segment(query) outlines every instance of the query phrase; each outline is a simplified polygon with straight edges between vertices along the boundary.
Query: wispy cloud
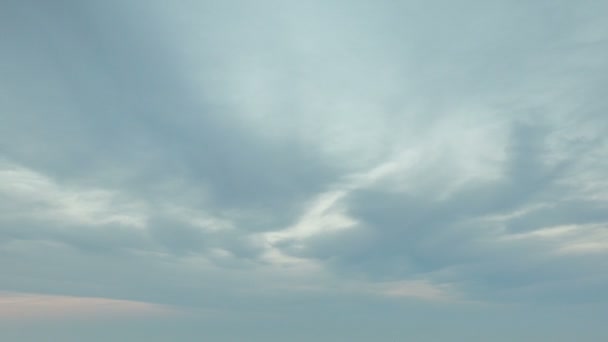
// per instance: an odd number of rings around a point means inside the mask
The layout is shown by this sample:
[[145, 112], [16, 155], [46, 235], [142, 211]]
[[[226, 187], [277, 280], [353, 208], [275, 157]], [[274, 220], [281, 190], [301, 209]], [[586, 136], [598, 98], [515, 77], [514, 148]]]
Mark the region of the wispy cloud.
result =
[[67, 296], [20, 293], [10, 293], [2, 292], [0, 296], [0, 318], [13, 320], [36, 319], [46, 320], [53, 319], [92, 319], [106, 317], [137, 317], [173, 315], [179, 313], [176, 309], [166, 306], [142, 302], [102, 298]]

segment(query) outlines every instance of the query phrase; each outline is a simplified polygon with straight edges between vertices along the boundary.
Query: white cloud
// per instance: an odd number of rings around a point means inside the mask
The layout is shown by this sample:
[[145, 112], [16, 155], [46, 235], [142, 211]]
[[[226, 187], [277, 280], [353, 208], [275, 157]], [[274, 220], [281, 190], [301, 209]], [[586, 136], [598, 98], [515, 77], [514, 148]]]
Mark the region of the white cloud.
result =
[[0, 196], [4, 197], [4, 203], [10, 203], [11, 208], [9, 212], [2, 213], [4, 218], [21, 219], [35, 218], [58, 222], [88, 226], [95, 226], [113, 224], [135, 228], [143, 228], [146, 223], [146, 217], [144, 213], [142, 203], [125, 198], [118, 192], [104, 189], [79, 186], [71, 186], [61, 185], [49, 177], [24, 167], [3, 160], [0, 164]]

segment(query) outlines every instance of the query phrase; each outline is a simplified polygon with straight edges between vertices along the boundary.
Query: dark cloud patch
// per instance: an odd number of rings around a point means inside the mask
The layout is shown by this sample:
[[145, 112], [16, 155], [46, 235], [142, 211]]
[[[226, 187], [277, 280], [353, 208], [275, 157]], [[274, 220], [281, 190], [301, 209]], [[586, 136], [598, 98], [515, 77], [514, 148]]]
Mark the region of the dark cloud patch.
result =
[[[11, 20], [11, 53], [4, 57], [12, 67], [6, 71], [14, 86], [7, 89], [10, 99], [6, 109], [1, 143], [7, 156], [13, 160], [46, 172], [51, 176], [76, 182], [126, 186], [132, 191], [157, 196], [157, 184], [161, 184], [162, 191], [168, 191], [166, 184], [184, 184], [193, 197], [188, 201], [196, 201], [205, 195], [210, 196], [215, 207], [266, 211], [268, 223], [274, 226], [289, 219], [298, 209], [298, 203], [317, 192], [336, 177], [337, 168], [322, 161], [317, 151], [296, 141], [277, 143], [264, 138], [235, 120], [230, 108], [215, 104], [203, 88], [194, 92], [180, 65], [175, 65], [175, 58], [145, 9], [138, 20], [130, 20], [128, 14], [136, 9], [85, 3], [72, 7], [61, 1], [51, 10], [25, 4], [8, 7], [17, 14]], [[251, 229], [267, 229], [276, 227], [255, 227], [251, 224]], [[14, 132], [27, 132], [26, 136]]]
[[145, 231], [114, 224], [97, 225], [93, 227], [83, 224], [54, 222], [47, 219], [42, 220], [16, 221], [4, 220], [0, 221], [2, 225], [2, 234], [0, 240], [0, 244], [9, 245], [13, 243], [26, 243], [30, 242], [39, 243], [55, 243], [69, 246], [87, 253], [102, 254], [122, 254], [130, 250], [149, 250], [155, 248]]
[[604, 201], [595, 201], [582, 199], [584, 200], [571, 200], [557, 201], [548, 207], [535, 210], [528, 214], [521, 217], [514, 218], [508, 222], [506, 226], [510, 231], [515, 233], [528, 232], [543, 228], [564, 225], [601, 224], [608, 221], [608, 211], [607, 213], [608, 204]]

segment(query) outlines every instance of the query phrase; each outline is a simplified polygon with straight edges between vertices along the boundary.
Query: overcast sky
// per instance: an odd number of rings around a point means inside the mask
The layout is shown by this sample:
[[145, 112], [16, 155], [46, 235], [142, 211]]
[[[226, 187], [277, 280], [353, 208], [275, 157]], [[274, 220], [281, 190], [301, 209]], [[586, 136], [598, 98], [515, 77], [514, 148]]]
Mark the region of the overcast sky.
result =
[[475, 341], [608, 341], [608, 1], [354, 0], [225, 0], [221, 1], [169, 0], [0, 0], [0, 340], [25, 342], [284, 341], [407, 341], [430, 342]]

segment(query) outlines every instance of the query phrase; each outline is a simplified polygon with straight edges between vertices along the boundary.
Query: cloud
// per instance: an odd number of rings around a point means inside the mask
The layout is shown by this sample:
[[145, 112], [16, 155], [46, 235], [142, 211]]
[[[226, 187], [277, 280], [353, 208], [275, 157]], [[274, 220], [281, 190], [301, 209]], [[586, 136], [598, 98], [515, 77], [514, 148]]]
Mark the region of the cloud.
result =
[[[424, 278], [439, 284], [456, 284], [470, 299], [501, 300], [506, 291], [516, 293], [518, 289], [543, 283], [550, 287], [552, 282], [558, 283], [586, 272], [580, 269], [580, 262], [588, 262], [590, 269], [604, 269], [594, 254], [604, 253], [605, 201], [590, 198], [568, 183], [584, 154], [571, 155], [557, 163], [548, 160], [551, 150], [547, 129], [515, 124], [506, 147], [506, 156], [500, 164], [498, 175], [483, 179], [461, 179], [458, 168], [442, 159], [427, 158], [415, 164], [406, 164], [407, 176], [397, 173], [385, 174], [386, 179], [357, 188], [340, 198], [344, 212], [355, 224], [352, 228], [306, 239], [282, 246], [285, 253], [303, 258], [312, 257], [321, 261], [338, 272], [354, 275], [363, 273], [376, 281]], [[566, 297], [581, 291], [578, 285], [570, 288], [560, 286], [559, 291]], [[567, 222], [574, 224], [566, 232], [555, 225]], [[395, 188], [383, 184], [395, 184], [394, 178], [408, 185]], [[567, 257], [568, 253], [579, 252], [578, 257]], [[451, 173], [443, 172], [446, 167], [453, 168]], [[433, 182], [426, 185], [425, 177]], [[519, 300], [531, 299], [522, 295]]]
[[[145, 219], [140, 213], [141, 209], [139, 204], [119, 198], [118, 194], [100, 189], [72, 189], [60, 186], [47, 177], [26, 168], [3, 161], [0, 165], [0, 192], [12, 208], [7, 208], [4, 217], [16, 216], [11, 219], [24, 219], [36, 217], [43, 220], [56, 221], [64, 224], [93, 226], [102, 225], [115, 225], [139, 228], [145, 226]], [[19, 209], [25, 207], [32, 210], [25, 212]]]
[[2, 293], [0, 296], [0, 302], [2, 309], [0, 316], [4, 319], [16, 320], [31, 319], [63, 319], [84, 318], [128, 316], [146, 316], [171, 315], [177, 313], [174, 309], [153, 304], [123, 300], [117, 300], [101, 298], [96, 298], [61, 296], [17, 293]]
[[[155, 305], [215, 311], [227, 327], [280, 322], [312, 332], [306, 320], [331, 332], [330, 322], [397, 330], [402, 316], [415, 320], [417, 311], [458, 322], [451, 331], [462, 339], [472, 327], [457, 317], [484, 318], [490, 330], [518, 315], [540, 322], [533, 309], [548, 313], [552, 307], [605, 311], [608, 170], [608, 121], [606, 117], [606, 4], [591, 1], [546, 3], [417, 1], [250, 1], [200, 2], [181, 0], [169, 4], [159, 1], [58, 1], [55, 5], [9, 0], [0, 4], [0, 30], [6, 34], [0, 45], [0, 268], [0, 290], [33, 294], [43, 302], [86, 311], [104, 297], [128, 311]], [[534, 340], [551, 339], [547, 324]], [[257, 327], [250, 335], [269, 340]], [[504, 338], [530, 340], [512, 333]]]

